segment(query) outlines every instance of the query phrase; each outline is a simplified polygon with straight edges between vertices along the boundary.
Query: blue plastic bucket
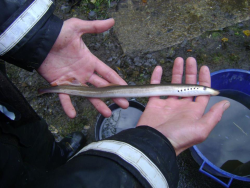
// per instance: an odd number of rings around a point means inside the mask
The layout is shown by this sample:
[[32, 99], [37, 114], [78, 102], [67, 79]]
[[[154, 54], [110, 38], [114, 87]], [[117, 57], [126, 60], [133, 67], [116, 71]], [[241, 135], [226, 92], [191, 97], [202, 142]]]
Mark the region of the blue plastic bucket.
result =
[[[250, 95], [250, 71], [243, 70], [239, 69], [224, 69], [226, 70], [222, 70], [215, 72], [211, 73], [211, 87], [218, 90], [226, 89], [230, 89], [239, 91], [247, 94]], [[242, 181], [250, 182], [250, 177], [244, 177], [235, 175], [225, 171], [215, 165], [208, 160], [200, 151], [197, 147], [198, 146], [194, 146], [190, 148], [192, 156], [195, 160], [200, 165], [199, 171], [210, 177], [221, 184], [226, 187], [230, 187], [231, 184], [234, 178], [235, 179]], [[224, 177], [230, 179], [226, 182], [222, 181], [219, 177]]]

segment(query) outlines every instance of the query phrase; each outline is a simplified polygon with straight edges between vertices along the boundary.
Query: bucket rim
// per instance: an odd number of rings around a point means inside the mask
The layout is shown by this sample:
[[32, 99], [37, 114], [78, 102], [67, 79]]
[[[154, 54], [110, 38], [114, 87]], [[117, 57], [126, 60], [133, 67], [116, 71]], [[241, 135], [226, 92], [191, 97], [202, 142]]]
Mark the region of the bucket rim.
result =
[[243, 181], [248, 182], [250, 182], [250, 177], [244, 177], [233, 174], [225, 171], [215, 165], [206, 158], [198, 148], [195, 144], [193, 147], [192, 145], [192, 147], [198, 155], [202, 158], [203, 162], [206, 162], [210, 167], [214, 169], [219, 173], [220, 173], [225, 176], [229, 178], [230, 178]]
[[228, 72], [238, 72], [243, 73], [250, 74], [250, 70], [248, 71], [249, 70], [239, 69], [223, 69], [221, 70], [210, 73], [212, 74], [209, 75], [213, 76], [217, 74]]
[[[95, 141], [98, 141], [102, 140], [99, 135], [100, 128], [101, 124], [104, 120], [107, 117], [105, 117], [100, 113], [99, 112], [96, 118], [95, 127]], [[137, 101], [136, 99], [132, 98], [128, 100], [129, 104], [129, 107], [133, 107], [138, 109], [139, 110], [143, 112], [145, 109], [146, 105], [143, 104]], [[115, 103], [112, 103], [108, 105], [108, 108], [112, 111], [117, 110], [115, 109], [121, 108], [120, 106]]]

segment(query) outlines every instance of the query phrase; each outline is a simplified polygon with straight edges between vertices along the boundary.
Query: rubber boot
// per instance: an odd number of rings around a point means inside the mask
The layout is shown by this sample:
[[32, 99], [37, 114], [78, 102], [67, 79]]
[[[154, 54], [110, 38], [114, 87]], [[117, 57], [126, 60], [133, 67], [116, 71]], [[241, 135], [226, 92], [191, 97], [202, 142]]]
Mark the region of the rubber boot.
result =
[[53, 143], [53, 149], [50, 164], [50, 169], [53, 169], [65, 163], [72, 157], [82, 148], [86, 145], [87, 141], [83, 134], [80, 132], [74, 132], [68, 135], [59, 142], [58, 143], [56, 142]]

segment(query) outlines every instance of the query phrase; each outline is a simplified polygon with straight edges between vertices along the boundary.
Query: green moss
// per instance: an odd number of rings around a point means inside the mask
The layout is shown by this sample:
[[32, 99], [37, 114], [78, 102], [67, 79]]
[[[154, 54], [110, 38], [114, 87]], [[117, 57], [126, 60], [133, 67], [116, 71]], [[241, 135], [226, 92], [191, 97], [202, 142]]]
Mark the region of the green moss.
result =
[[203, 48], [199, 48], [198, 50], [197, 48], [197, 53], [196, 58], [195, 56], [198, 65], [202, 64], [207, 61], [207, 57], [208, 59], [207, 54], [207, 49]]
[[[110, 9], [110, 6], [111, 2], [115, 2], [115, 0], [98, 0], [94, 1], [86, 0], [82, 0], [81, 4], [80, 6], [82, 10], [88, 14], [91, 11], [95, 11], [97, 14], [97, 18], [99, 19], [103, 19], [108, 18], [108, 13], [107, 15], [108, 9], [109, 7]], [[89, 8], [88, 4], [92, 4], [94, 8], [95, 9], [89, 9]]]
[[213, 55], [213, 60], [212, 58], [213, 63], [217, 64], [223, 62], [225, 60], [222, 54], [221, 53], [217, 53]]
[[222, 33], [218, 31], [214, 32], [211, 33], [212, 38], [221, 38], [222, 37]]
[[197, 54], [196, 59], [198, 65], [200, 65], [204, 63], [205, 61], [206, 63], [207, 55], [203, 53], [199, 53], [201, 54]]
[[230, 54], [228, 58], [229, 58], [229, 60], [233, 63], [234, 62], [238, 62], [240, 58], [238, 55], [231, 53], [233, 54]]

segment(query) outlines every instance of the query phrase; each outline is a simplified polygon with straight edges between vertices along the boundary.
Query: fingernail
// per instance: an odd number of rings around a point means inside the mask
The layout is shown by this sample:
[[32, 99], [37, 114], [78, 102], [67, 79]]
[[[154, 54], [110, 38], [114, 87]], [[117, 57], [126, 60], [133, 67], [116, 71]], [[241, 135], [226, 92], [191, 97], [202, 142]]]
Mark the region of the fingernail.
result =
[[230, 102], [226, 102], [225, 104], [224, 102], [223, 109], [224, 111], [228, 109], [230, 105]]

